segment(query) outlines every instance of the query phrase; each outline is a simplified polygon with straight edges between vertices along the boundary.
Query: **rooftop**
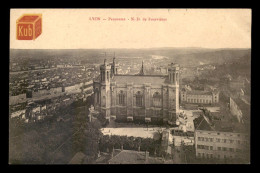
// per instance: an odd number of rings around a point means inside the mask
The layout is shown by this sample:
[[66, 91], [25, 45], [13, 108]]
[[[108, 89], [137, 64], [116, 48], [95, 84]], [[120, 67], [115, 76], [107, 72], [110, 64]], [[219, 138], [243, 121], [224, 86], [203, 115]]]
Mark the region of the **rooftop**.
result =
[[188, 94], [197, 95], [210, 95], [213, 93], [209, 91], [195, 90], [191, 90], [193, 91], [187, 91]]
[[143, 164], [148, 163], [153, 164], [163, 163], [163, 161], [157, 158], [153, 158], [149, 157], [149, 152], [147, 152], [147, 154], [148, 158], [147, 163], [145, 157], [146, 153], [146, 152], [141, 151], [129, 150], [123, 150], [118, 154], [116, 155], [111, 159], [109, 161], [110, 164]]
[[70, 161], [69, 164], [83, 164], [84, 160], [84, 158], [87, 156], [83, 153], [81, 152], [77, 152], [79, 153], [76, 153]]
[[194, 125], [196, 130], [214, 131], [223, 132], [243, 133], [249, 132], [247, 131], [249, 130], [248, 127], [246, 125], [235, 121], [217, 120], [211, 120], [205, 116], [204, 115], [200, 115], [198, 118], [194, 119]]
[[233, 99], [239, 108], [242, 112], [243, 116], [243, 120], [248, 121], [250, 121], [250, 105], [246, 104], [244, 101], [239, 98], [234, 98], [236, 99]]
[[149, 83], [157, 85], [161, 85], [167, 82], [167, 77], [165, 76], [151, 76], [145, 75], [141, 76], [135, 75], [115, 75], [113, 81], [115, 81], [115, 82], [120, 84], [127, 83], [140, 84]]

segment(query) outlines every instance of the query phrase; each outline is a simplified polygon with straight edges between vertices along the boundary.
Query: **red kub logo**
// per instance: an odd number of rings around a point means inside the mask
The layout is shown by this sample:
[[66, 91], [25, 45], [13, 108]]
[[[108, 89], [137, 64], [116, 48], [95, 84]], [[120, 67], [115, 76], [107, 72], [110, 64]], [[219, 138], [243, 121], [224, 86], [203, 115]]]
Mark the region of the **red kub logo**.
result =
[[42, 30], [42, 15], [40, 14], [23, 14], [16, 22], [16, 32], [17, 40], [35, 40], [40, 34], [41, 36]]

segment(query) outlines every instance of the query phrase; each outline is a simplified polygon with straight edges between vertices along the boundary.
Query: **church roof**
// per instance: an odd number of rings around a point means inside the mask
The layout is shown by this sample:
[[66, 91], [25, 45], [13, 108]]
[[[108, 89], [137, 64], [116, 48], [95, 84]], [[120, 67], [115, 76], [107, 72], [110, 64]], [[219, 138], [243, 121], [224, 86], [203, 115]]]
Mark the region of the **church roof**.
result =
[[213, 93], [209, 91], [193, 90], [191, 91], [186, 92], [189, 94], [196, 95], [210, 95]]
[[157, 85], [159, 84], [161, 85], [165, 83], [166, 83], [167, 78], [164, 76], [149, 76], [143, 75], [145, 76], [133, 75], [115, 75], [113, 80], [117, 83], [122, 84], [128, 83], [139, 84], [149, 83]]

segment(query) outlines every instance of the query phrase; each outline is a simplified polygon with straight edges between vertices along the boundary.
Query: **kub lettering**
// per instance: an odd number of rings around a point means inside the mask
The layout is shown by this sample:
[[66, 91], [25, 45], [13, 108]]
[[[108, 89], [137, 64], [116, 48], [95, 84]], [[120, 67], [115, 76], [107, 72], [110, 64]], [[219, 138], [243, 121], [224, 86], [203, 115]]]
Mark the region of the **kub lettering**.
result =
[[22, 27], [24, 26], [19, 26], [19, 33], [18, 31], [19, 36], [32, 36], [33, 32], [31, 27], [30, 26], [29, 24], [27, 28]]
[[22, 30], [23, 26], [19, 26], [19, 33], [18, 31], [19, 35], [19, 36], [23, 36]]

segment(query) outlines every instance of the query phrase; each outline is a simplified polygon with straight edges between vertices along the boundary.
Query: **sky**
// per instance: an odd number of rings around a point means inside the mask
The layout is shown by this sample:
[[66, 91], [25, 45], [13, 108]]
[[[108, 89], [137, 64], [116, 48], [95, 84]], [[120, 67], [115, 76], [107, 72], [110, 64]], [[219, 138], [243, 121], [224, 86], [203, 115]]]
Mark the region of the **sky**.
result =
[[[171, 47], [192, 47], [215, 48], [251, 48], [251, 9], [11, 9], [10, 14], [10, 48], [17, 49], [98, 49], [121, 48], [148, 48]], [[42, 14], [42, 34], [34, 40], [16, 40], [16, 21], [21, 15], [28, 14]], [[149, 21], [148, 18], [162, 18], [167, 21]], [[109, 18], [125, 18], [125, 21], [110, 21]], [[100, 17], [101, 20], [89, 20], [93, 17]], [[141, 21], [136, 21], [137, 16]], [[131, 21], [132, 16], [135, 20]], [[143, 18], [147, 19], [144, 22]]]

